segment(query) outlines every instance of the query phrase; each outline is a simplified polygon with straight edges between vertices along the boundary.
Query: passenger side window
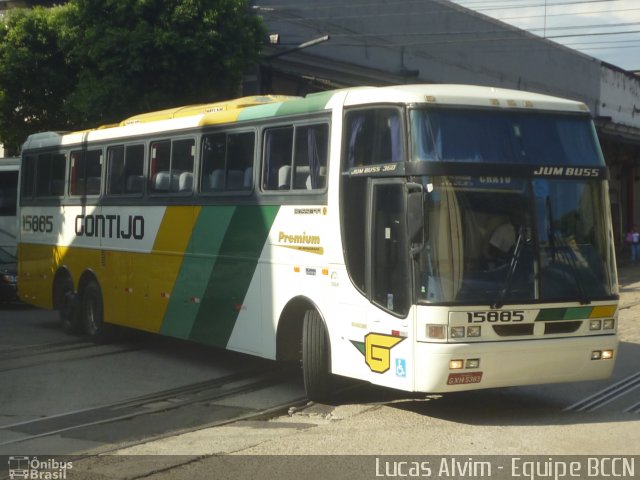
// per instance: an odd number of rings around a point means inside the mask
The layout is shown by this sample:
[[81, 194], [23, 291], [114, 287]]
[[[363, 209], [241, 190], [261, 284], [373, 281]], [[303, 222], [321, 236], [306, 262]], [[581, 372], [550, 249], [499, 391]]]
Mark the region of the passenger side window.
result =
[[193, 171], [195, 152], [195, 141], [192, 139], [171, 140], [152, 142], [151, 147], [150, 174], [150, 191], [153, 193], [191, 193], [193, 190]]
[[291, 186], [291, 164], [294, 127], [285, 127], [283, 128], [275, 128], [267, 130], [264, 135], [264, 150], [263, 167], [262, 186], [263, 190], [290, 190]]
[[241, 132], [239, 133], [217, 133], [204, 136], [202, 142], [202, 171], [200, 188], [203, 193], [212, 193], [230, 191], [250, 191], [253, 187], [253, 171], [255, 136], [254, 132]]
[[99, 195], [101, 186], [102, 162], [102, 150], [90, 150], [88, 151], [75, 151], [71, 153], [69, 187], [71, 196]]
[[107, 191], [109, 195], [129, 195], [142, 194], [144, 181], [143, 167], [144, 161], [144, 145], [133, 145], [121, 146], [110, 147], [107, 152], [107, 162], [108, 180]]
[[295, 138], [294, 165], [293, 180], [293, 188], [311, 190], [324, 189], [326, 185], [327, 157], [328, 151], [328, 124], [296, 127]]
[[344, 151], [347, 156], [345, 165], [347, 169], [358, 166], [399, 162], [404, 160], [404, 148], [402, 140], [402, 133], [401, 110], [394, 108], [381, 108], [362, 110], [356, 110], [348, 112], [345, 117], [345, 123], [346, 129]]
[[21, 168], [21, 181], [22, 185], [20, 190], [21, 198], [28, 199], [32, 198], [34, 193], [35, 169], [36, 161], [38, 157], [30, 155], [24, 157]]
[[262, 190], [315, 190], [325, 188], [326, 183], [328, 148], [328, 125], [324, 124], [273, 128], [265, 131], [264, 136], [264, 146], [262, 180]]
[[15, 216], [17, 207], [16, 201], [17, 199], [17, 191], [18, 171], [0, 171], [0, 216]]
[[36, 197], [64, 196], [64, 183], [66, 167], [66, 157], [64, 154], [47, 153], [38, 155], [36, 170]]

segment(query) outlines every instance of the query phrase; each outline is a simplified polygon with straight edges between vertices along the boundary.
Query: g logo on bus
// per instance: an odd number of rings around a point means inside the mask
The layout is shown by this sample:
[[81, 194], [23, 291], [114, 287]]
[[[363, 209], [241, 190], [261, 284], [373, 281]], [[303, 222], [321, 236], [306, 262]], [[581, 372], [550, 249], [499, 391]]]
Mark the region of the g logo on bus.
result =
[[391, 357], [390, 350], [406, 338], [384, 334], [374, 333], [370, 333], [365, 336], [365, 342], [350, 341], [360, 352], [364, 354], [366, 363], [373, 372], [380, 373], [385, 373], [390, 369], [391, 363]]

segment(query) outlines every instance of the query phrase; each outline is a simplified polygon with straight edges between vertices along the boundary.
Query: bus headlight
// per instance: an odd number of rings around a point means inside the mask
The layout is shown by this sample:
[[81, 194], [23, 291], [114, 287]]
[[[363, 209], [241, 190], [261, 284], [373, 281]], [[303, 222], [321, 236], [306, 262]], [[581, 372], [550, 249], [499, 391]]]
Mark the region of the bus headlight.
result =
[[451, 327], [450, 333], [451, 337], [452, 338], [464, 338], [465, 336], [465, 327], [459, 326], [461, 327]]
[[592, 351], [591, 358], [591, 360], [606, 360], [613, 359], [614, 354], [614, 350], [594, 350], [596, 351]]
[[467, 337], [480, 337], [481, 335], [481, 326], [471, 326], [467, 327]]
[[615, 325], [615, 320], [613, 319], [604, 319], [602, 325], [603, 330], [610, 330], [614, 329]]
[[465, 368], [470, 369], [475, 369], [479, 368], [480, 363], [480, 359], [478, 358], [474, 358], [476, 359], [467, 359], [465, 364]]
[[464, 360], [460, 359], [455, 359], [457, 360], [450, 360], [449, 367], [452, 370], [462, 369], [464, 366]]
[[589, 328], [591, 331], [600, 330], [602, 329], [602, 321], [599, 319], [592, 319], [589, 324]]

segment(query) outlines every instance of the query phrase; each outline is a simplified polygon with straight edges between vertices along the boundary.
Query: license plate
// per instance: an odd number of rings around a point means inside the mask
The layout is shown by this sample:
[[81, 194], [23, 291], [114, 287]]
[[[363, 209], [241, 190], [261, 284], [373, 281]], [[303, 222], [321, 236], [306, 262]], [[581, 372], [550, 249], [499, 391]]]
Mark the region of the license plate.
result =
[[451, 373], [448, 378], [447, 385], [462, 385], [469, 384], [480, 383], [482, 378], [483, 372], [469, 372], [467, 373]]

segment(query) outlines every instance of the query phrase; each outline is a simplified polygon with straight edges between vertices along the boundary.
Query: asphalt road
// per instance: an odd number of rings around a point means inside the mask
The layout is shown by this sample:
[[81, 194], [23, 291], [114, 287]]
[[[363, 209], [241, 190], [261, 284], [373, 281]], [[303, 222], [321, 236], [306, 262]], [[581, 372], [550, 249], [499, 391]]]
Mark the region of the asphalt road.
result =
[[305, 398], [303, 389], [289, 371], [270, 361], [138, 332], [126, 332], [114, 343], [99, 346], [80, 337], [69, 336], [60, 331], [55, 313], [17, 306], [0, 309], [0, 455], [54, 455], [100, 453], [143, 441], [255, 415]]

